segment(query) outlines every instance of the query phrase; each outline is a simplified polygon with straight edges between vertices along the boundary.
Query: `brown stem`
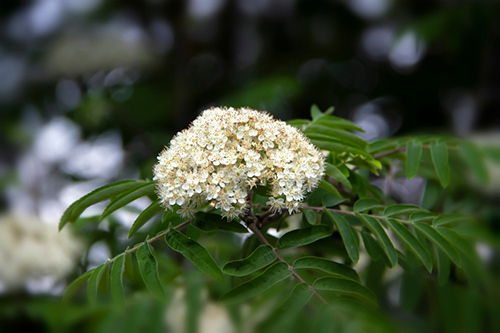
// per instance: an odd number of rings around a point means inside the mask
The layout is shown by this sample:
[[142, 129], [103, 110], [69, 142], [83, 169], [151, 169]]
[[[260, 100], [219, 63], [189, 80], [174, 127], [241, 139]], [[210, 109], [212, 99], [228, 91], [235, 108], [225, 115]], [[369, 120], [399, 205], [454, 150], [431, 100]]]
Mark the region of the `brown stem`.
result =
[[250, 189], [247, 195], [247, 197], [248, 213], [249, 218], [255, 222], [256, 220], [257, 222], [257, 217], [254, 215], [252, 202], [253, 194], [253, 189]]
[[279, 220], [283, 215], [282, 213], [276, 213], [276, 214], [268, 216], [263, 219], [259, 219], [258, 225], [259, 229], [260, 229], [274, 222]]
[[256, 215], [258, 219], [263, 220], [274, 213], [273, 211], [269, 209], [265, 212], [261, 214]]

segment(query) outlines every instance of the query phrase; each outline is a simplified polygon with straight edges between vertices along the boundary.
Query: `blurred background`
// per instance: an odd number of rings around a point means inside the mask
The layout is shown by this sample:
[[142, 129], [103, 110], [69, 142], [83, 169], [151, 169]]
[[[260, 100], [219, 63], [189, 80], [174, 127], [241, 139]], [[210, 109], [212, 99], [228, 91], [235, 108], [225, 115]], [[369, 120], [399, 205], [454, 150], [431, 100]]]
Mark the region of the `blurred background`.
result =
[[[0, 199], [0, 317], [7, 327], [49, 327], [51, 321], [46, 299], [55, 300], [69, 281], [84, 269], [97, 266], [117, 251], [114, 239], [125, 240], [124, 226], [129, 226], [148, 202], [138, 201], [129, 211], [115, 214], [116, 224], [105, 222], [90, 240], [68, 233], [57, 234], [56, 226], [63, 211], [73, 201], [96, 187], [117, 179], [152, 178], [151, 169], [158, 153], [176, 132], [184, 128], [203, 110], [212, 106], [247, 106], [267, 111], [281, 119], [308, 118], [310, 106], [316, 104], [323, 109], [333, 105], [337, 115], [354, 121], [366, 130], [362, 135], [368, 140], [416, 133], [447, 134], [474, 139], [492, 151], [498, 162], [500, 115], [500, 9], [497, 1], [295, 0], [201, 0], [175, 1], [36, 0], [32, 1], [1, 1], [0, 6]], [[499, 195], [499, 175], [494, 175], [486, 202], [495, 203]], [[103, 209], [97, 205], [85, 213], [90, 216]], [[498, 210], [491, 204], [491, 216], [500, 216]], [[24, 310], [28, 302], [35, 310]]]

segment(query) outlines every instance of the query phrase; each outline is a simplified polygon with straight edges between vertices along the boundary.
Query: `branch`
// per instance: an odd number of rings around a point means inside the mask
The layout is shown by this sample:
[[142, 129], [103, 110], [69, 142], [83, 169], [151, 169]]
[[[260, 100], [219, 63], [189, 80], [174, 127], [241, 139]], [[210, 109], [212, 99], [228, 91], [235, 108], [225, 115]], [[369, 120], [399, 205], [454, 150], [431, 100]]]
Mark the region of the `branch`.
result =
[[[284, 214], [282, 213], [274, 213], [274, 214], [270, 211], [266, 211], [266, 213], [259, 215], [257, 215], [258, 221], [258, 225], [256, 226], [260, 229], [279, 220]], [[269, 213], [271, 214], [266, 214]]]

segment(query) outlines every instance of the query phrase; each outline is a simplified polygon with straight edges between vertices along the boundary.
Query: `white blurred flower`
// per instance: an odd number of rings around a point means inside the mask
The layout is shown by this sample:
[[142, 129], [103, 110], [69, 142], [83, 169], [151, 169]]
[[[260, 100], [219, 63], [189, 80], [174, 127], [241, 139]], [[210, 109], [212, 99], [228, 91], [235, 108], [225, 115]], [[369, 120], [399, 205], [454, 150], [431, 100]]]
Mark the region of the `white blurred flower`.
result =
[[56, 226], [43, 223], [33, 216], [3, 215], [0, 219], [0, 284], [9, 289], [19, 288], [35, 280], [42, 280], [47, 277], [51, 277], [57, 280], [70, 273], [74, 266], [76, 259], [81, 253], [83, 247], [81, 241], [72, 236], [69, 230], [58, 231]]
[[209, 203], [217, 209], [221, 210], [223, 216], [232, 219], [244, 213], [247, 204], [246, 198], [250, 189], [257, 185], [269, 185], [271, 189], [269, 195], [273, 210], [289, 209], [290, 214], [297, 210], [305, 194], [316, 187], [324, 174], [324, 155], [297, 129], [280, 120], [276, 120], [267, 113], [246, 108], [237, 109], [229, 108], [213, 108], [203, 112], [198, 118], [194, 120], [189, 128], [177, 134], [166, 149], [158, 157], [158, 162], [154, 168], [154, 179], [157, 183], [157, 192], [164, 207], [171, 209], [175, 204], [181, 207], [180, 215], [188, 216], [203, 204]]

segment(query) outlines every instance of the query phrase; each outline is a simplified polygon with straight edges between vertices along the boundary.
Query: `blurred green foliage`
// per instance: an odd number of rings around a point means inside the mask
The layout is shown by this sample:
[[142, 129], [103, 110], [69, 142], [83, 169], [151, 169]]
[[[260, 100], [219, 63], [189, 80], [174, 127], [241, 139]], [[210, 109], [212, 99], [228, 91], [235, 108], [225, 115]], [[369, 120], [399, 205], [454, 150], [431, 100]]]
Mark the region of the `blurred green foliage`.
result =
[[[364, 16], [348, 2], [302, 0], [245, 7], [242, 1], [225, 1], [211, 16], [196, 16], [185, 1], [123, 2], [103, 2], [88, 12], [64, 12], [61, 21], [54, 20], [54, 29], [43, 35], [25, 30], [15, 34], [16, 26], [30, 27], [29, 3], [1, 2], [0, 71], [5, 79], [0, 88], [0, 189], [0, 208], [10, 210], [12, 205], [6, 190], [13, 186], [27, 186], [27, 192], [37, 198], [47, 187], [62, 186], [62, 180], [28, 186], [18, 162], [32, 147], [36, 133], [32, 123], [46, 123], [59, 116], [72, 121], [81, 131], [82, 140], [89, 140], [108, 131], [117, 131], [122, 139], [126, 171], [104, 181], [133, 176], [149, 180], [158, 152], [202, 110], [214, 105], [247, 106], [267, 111], [282, 119], [309, 118], [310, 104], [335, 105], [335, 116], [362, 121], [362, 107], [371, 106], [385, 121], [389, 138], [368, 144], [366, 157], [355, 157], [361, 170], [350, 174], [342, 164], [349, 156], [341, 156], [330, 162], [339, 184], [334, 188], [350, 185], [357, 197], [338, 199], [327, 186], [310, 194], [309, 204], [328, 207], [353, 206], [358, 198], [380, 199], [386, 204], [400, 201], [381, 190], [394, 162], [405, 166], [407, 156], [402, 150], [379, 160], [383, 167], [378, 177], [363, 168], [375, 168], [365, 158], [405, 147], [416, 140], [430, 145], [427, 135], [456, 143], [451, 134], [478, 138], [480, 153], [450, 148], [449, 153], [450, 180], [437, 173], [432, 160], [444, 156], [423, 148], [417, 175], [426, 180], [420, 206], [434, 213], [473, 215], [476, 222], [468, 220], [452, 228], [467, 244], [454, 245], [473, 254], [468, 267], [456, 268], [439, 248], [432, 251], [434, 273], [428, 274], [411, 250], [400, 256], [404, 272], [398, 275], [386, 267], [389, 262], [375, 237], [353, 216], [345, 216], [348, 223], [361, 230], [358, 241], [369, 255], [359, 273], [362, 284], [376, 295], [380, 309], [361, 308], [349, 301], [336, 303], [344, 315], [323, 310], [314, 296], [303, 311], [290, 311], [291, 318], [282, 316], [281, 305], [296, 285], [289, 279], [252, 300], [248, 307], [226, 306], [222, 309], [238, 332], [252, 325], [264, 329], [274, 327], [262, 317], [270, 313], [290, 331], [358, 331], [362, 323], [373, 324], [368, 329], [395, 327], [399, 331], [500, 331], [498, 303], [499, 254], [498, 195], [500, 151], [498, 135], [483, 134], [498, 124], [499, 51], [498, 4], [494, 1], [458, 2], [390, 2], [390, 7], [378, 16]], [[147, 291], [135, 258], [126, 257], [125, 307], [121, 312], [110, 301], [110, 295], [100, 291], [98, 305], [91, 308], [81, 290], [73, 300], [61, 305], [60, 296], [36, 295], [26, 290], [6, 290], [0, 297], [0, 330], [69, 331], [165, 331], [165, 327], [175, 328], [167, 314], [173, 308], [186, 309], [178, 317], [187, 331], [193, 332], [205, 322], [202, 314], [228, 290], [248, 279], [236, 276], [219, 283], [209, 279], [162, 241], [153, 250], [168, 303], [158, 303]], [[87, 216], [74, 222], [75, 232], [85, 238], [88, 246], [74, 272], [65, 280], [66, 285], [93, 266], [88, 253], [94, 244], [103, 243], [113, 256], [183, 221], [176, 215], [157, 216], [126, 241], [128, 228], [112, 213], [102, 225], [99, 216]], [[194, 226], [188, 226], [185, 233], [205, 247], [219, 265], [249, 256], [260, 243], [252, 235], [242, 245], [239, 235], [222, 231], [205, 232]], [[299, 255], [338, 257], [345, 265], [352, 265], [341, 234], [334, 232], [329, 238], [319, 239], [295, 252], [282, 253], [290, 264]], [[391, 58], [391, 52], [408, 31], [416, 34], [418, 43], [409, 47], [423, 52], [414, 65], [401, 68]], [[334, 226], [333, 222], [323, 216], [309, 215], [301, 219], [276, 221], [277, 230], [319, 223]], [[387, 50], [369, 50], [367, 35], [381, 28], [392, 36]], [[59, 89], [65, 79], [75, 83], [80, 96], [75, 105], [64, 102], [69, 93]], [[90, 181], [50, 164], [51, 174], [62, 172], [65, 186]], [[472, 116], [462, 117], [463, 96], [472, 98]], [[413, 173], [398, 167], [392, 177], [397, 183]], [[322, 275], [317, 272], [303, 269], [300, 274], [310, 283]], [[167, 33], [155, 38], [154, 28], [165, 24]], [[111, 73], [117, 69], [125, 71], [120, 80], [113, 82]], [[142, 209], [124, 206], [123, 210], [136, 216]], [[414, 233], [419, 242], [429, 245], [419, 232]], [[271, 244], [276, 246], [277, 237], [266, 235]], [[20, 79], [16, 79], [16, 65], [22, 68]], [[297, 286], [298, 300], [306, 298]], [[316, 128], [308, 134], [321, 135]], [[46, 195], [56, 199], [60, 192]], [[141, 38], [135, 43], [134, 30]], [[487, 169], [490, 178], [485, 178], [483, 168]], [[484, 158], [485, 167], [476, 163]], [[170, 40], [163, 50], [157, 48]]]

